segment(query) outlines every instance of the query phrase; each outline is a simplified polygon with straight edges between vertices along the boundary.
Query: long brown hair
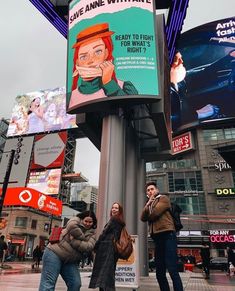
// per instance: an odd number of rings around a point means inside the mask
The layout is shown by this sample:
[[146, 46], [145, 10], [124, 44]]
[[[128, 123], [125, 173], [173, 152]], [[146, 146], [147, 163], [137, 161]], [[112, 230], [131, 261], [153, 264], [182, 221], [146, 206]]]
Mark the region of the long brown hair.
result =
[[[125, 225], [124, 217], [123, 208], [121, 204], [117, 202], [114, 202], [112, 205], [110, 212], [110, 217], [111, 217], [118, 220], [119, 221], [123, 224]], [[112, 216], [112, 208], [114, 204], [117, 204], [119, 207], [119, 212], [116, 216]]]

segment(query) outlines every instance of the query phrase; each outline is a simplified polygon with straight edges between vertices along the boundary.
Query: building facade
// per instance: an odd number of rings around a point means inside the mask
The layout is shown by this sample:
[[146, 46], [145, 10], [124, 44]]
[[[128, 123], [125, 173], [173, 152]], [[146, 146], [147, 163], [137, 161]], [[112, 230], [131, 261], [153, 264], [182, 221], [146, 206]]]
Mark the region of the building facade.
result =
[[169, 160], [147, 163], [146, 170], [146, 179], [156, 181], [161, 192], [169, 195], [170, 199], [178, 203], [182, 209], [182, 220], [184, 227], [178, 236], [179, 246], [179, 252], [184, 255], [191, 254], [198, 257], [201, 244], [204, 241], [210, 241], [212, 246], [212, 253], [214, 256], [223, 255], [227, 246], [235, 247], [235, 217], [234, 213], [235, 201], [235, 173], [224, 159], [219, 155], [218, 148], [226, 142], [231, 144], [235, 143], [235, 127], [221, 127], [217, 128], [197, 128], [187, 133], [191, 140], [190, 142], [191, 146], [185, 146], [181, 139], [177, 139], [173, 147], [178, 147], [175, 151], [176, 153]]

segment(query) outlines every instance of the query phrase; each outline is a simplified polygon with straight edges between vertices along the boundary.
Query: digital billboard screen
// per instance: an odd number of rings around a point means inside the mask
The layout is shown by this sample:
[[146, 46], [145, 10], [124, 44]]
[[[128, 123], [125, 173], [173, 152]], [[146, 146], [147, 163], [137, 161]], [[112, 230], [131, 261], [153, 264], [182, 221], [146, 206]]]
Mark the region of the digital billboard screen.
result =
[[43, 169], [54, 168], [58, 168], [63, 166], [65, 155], [65, 151], [67, 140], [67, 131], [61, 131], [61, 132], [49, 134], [40, 134], [35, 137], [35, 139], [33, 151], [33, 157], [31, 165], [31, 170], [36, 169], [45, 168]]
[[16, 102], [14, 106], [8, 129], [7, 136], [13, 136], [29, 134], [33, 134], [40, 133], [48, 131], [54, 131], [72, 128], [76, 127], [76, 119], [75, 115], [67, 114], [66, 111], [66, 96], [65, 87], [62, 87], [53, 89], [42, 90], [16, 96]]
[[61, 177], [61, 169], [48, 169], [50, 170], [38, 171], [34, 171], [30, 172], [29, 180], [26, 187], [34, 189], [41, 192], [42, 193], [48, 195], [55, 195], [59, 193]]
[[71, 113], [87, 112], [92, 111], [103, 110], [114, 104], [120, 105], [120, 100], [123, 104], [126, 102], [137, 102], [141, 103], [156, 102], [159, 98], [159, 68], [156, 44], [155, 31], [156, 28], [154, 2], [154, 0], [129, 2], [127, 1], [114, 1], [106, 0], [93, 2], [93, 0], [73, 0], [69, 6], [69, 22], [68, 45], [67, 76], [67, 111]]
[[230, 119], [235, 117], [235, 56], [235, 17], [210, 22], [194, 28], [183, 33], [179, 40], [175, 57], [171, 69], [171, 94], [172, 116], [172, 122], [173, 130], [184, 128], [190, 125], [194, 125]]

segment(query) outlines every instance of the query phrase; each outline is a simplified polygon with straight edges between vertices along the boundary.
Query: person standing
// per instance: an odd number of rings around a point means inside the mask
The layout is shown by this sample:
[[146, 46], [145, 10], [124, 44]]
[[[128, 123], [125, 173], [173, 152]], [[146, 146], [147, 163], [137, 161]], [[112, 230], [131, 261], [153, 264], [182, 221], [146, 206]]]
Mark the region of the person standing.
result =
[[203, 241], [200, 253], [202, 261], [202, 266], [205, 273], [205, 279], [209, 279], [210, 277], [210, 247], [208, 243], [204, 242]]
[[149, 231], [151, 236], [154, 241], [155, 245], [155, 252], [156, 274], [157, 280], [159, 284], [161, 291], [170, 291], [169, 284], [166, 275], [167, 269], [172, 280], [173, 284], [174, 291], [183, 291], [183, 287], [182, 283], [177, 267], [177, 244], [176, 233], [174, 225], [173, 219], [169, 210], [171, 206], [169, 198], [165, 195], [161, 195], [157, 187], [156, 183], [151, 181], [146, 184], [146, 191], [148, 200], [143, 209], [141, 215], [141, 220], [144, 222], [148, 222], [149, 226]]
[[113, 239], [118, 240], [120, 237], [121, 231], [125, 224], [123, 214], [123, 208], [120, 204], [115, 202], [112, 206], [110, 213], [110, 220], [105, 226], [102, 232], [97, 241], [94, 249], [95, 253], [95, 258], [89, 288], [95, 288], [99, 287], [99, 291], [110, 291], [115, 290], [115, 273], [118, 256], [115, 251]]
[[93, 250], [95, 243], [95, 231], [97, 224], [96, 215], [91, 211], [85, 211], [80, 213], [75, 217], [70, 219], [63, 230], [58, 243], [49, 243], [44, 252], [42, 260], [43, 265], [42, 270], [39, 291], [54, 291], [58, 276], [61, 275], [67, 286], [67, 291], [79, 291], [81, 287], [81, 280], [79, 270], [77, 264], [79, 260], [81, 260], [83, 252], [88, 252]]
[[2, 265], [4, 262], [7, 249], [8, 249], [7, 244], [5, 241], [5, 236], [3, 235], [1, 235], [0, 240], [0, 261]]
[[231, 262], [234, 266], [235, 264], [235, 256], [232, 248], [228, 246], [226, 249], [227, 255], [227, 274], [230, 275], [230, 270], [229, 268]]

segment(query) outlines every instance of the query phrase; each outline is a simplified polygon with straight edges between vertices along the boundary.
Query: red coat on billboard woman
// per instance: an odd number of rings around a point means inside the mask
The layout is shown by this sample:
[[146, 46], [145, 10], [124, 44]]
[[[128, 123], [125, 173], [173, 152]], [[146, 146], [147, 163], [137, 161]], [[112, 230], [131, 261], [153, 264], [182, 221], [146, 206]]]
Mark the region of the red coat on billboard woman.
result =
[[77, 36], [77, 42], [72, 46], [75, 50], [74, 55], [73, 80], [72, 87], [72, 92], [69, 104], [69, 109], [72, 109], [81, 103], [105, 97], [113, 96], [136, 95], [139, 93], [130, 81], [124, 82], [117, 79], [115, 73], [115, 67], [113, 63], [114, 58], [112, 54], [113, 52], [113, 45], [111, 37], [114, 32], [109, 30], [109, 26], [108, 23], [101, 23], [89, 27], [81, 31]]

